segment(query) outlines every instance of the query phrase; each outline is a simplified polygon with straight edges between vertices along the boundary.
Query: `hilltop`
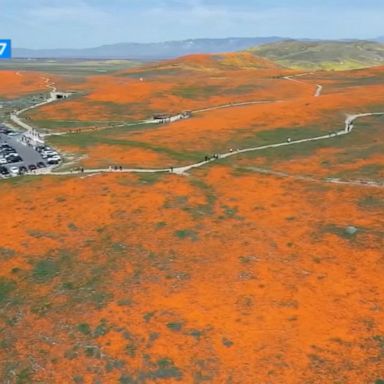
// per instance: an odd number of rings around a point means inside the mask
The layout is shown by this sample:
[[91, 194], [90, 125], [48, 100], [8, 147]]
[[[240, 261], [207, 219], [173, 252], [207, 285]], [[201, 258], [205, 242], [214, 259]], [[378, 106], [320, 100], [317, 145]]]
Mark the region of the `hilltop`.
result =
[[156, 75], [163, 75], [167, 73], [173, 74], [188, 71], [198, 72], [217, 71], [228, 71], [248, 69], [265, 70], [276, 70], [281, 69], [280, 65], [266, 58], [258, 56], [246, 51], [238, 52], [219, 54], [193, 54], [167, 60], [152, 63], [139, 67], [130, 69], [120, 72], [120, 74], [127, 74]]
[[381, 65], [384, 63], [384, 45], [377, 42], [363, 41], [304, 41], [289, 40], [265, 45], [248, 50], [255, 54], [269, 59], [289, 68], [302, 69], [348, 70], [349, 69], [356, 69]]

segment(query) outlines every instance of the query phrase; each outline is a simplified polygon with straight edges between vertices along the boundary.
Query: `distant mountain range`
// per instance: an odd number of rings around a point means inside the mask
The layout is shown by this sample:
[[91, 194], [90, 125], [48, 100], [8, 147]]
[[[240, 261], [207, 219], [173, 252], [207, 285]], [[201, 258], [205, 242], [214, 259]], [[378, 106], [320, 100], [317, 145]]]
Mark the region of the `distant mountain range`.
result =
[[259, 38], [235, 38], [213, 39], [193, 39], [181, 41], [172, 41], [160, 43], [123, 43], [84, 49], [46, 49], [38, 50], [19, 48], [14, 49], [13, 56], [17, 58], [28, 58], [87, 59], [120, 59], [143, 60], [169, 59], [185, 55], [201, 53], [202, 54], [211, 54], [231, 52], [244, 50], [252, 47], [283, 40], [283, 38], [277, 37], [263, 37]]

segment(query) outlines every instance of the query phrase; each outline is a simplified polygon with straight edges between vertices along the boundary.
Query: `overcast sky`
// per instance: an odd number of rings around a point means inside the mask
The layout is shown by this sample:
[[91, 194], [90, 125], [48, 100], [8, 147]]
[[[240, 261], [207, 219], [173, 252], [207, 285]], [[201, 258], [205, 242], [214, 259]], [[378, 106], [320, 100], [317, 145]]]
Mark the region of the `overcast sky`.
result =
[[0, 0], [0, 38], [13, 38], [14, 46], [28, 48], [82, 48], [122, 42], [151, 42], [208, 37], [252, 37], [271, 36], [319, 38], [371, 38], [384, 35], [384, 0]]

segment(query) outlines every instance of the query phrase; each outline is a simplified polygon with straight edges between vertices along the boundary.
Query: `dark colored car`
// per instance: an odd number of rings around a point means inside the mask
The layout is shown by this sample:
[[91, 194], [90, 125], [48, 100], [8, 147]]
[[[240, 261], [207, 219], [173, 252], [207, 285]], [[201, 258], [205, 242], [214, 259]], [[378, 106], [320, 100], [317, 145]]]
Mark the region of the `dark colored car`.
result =
[[36, 165], [32, 164], [28, 166], [28, 169], [31, 171], [33, 171], [37, 169]]
[[28, 169], [24, 166], [20, 166], [19, 168], [19, 172], [20, 174], [24, 174], [24, 173], [28, 172]]
[[24, 160], [21, 157], [16, 154], [15, 155], [11, 155], [7, 157], [6, 158], [7, 162], [10, 163], [16, 163], [21, 162]]
[[38, 162], [37, 165], [38, 168], [45, 168], [46, 166], [47, 165], [43, 162]]
[[15, 153], [14, 149], [10, 148], [4, 148], [6, 149], [2, 149], [1, 152], [1, 153], [6, 154], [8, 154]]
[[9, 172], [7, 168], [2, 166], [0, 168], [0, 174], [5, 175], [9, 175]]

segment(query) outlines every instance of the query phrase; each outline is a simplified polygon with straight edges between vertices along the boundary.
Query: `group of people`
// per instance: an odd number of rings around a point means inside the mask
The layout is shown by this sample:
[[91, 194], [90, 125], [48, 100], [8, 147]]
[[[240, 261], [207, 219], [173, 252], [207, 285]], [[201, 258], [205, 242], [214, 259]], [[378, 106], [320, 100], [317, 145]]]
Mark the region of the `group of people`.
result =
[[220, 156], [218, 155], [220, 154], [215, 153], [217, 154], [210, 155], [206, 155], [204, 159], [205, 163], [206, 162], [213, 160], [218, 160]]
[[123, 169], [123, 168], [120, 164], [120, 166], [115, 165], [113, 166], [109, 166], [109, 170], [112, 171], [112, 170], [117, 171], [122, 171]]
[[23, 134], [19, 140], [22, 143], [30, 147], [33, 147], [37, 145], [36, 142], [38, 141], [42, 141], [41, 135], [39, 134], [33, 134], [32, 132], [32, 136], [28, 136], [28, 134]]

